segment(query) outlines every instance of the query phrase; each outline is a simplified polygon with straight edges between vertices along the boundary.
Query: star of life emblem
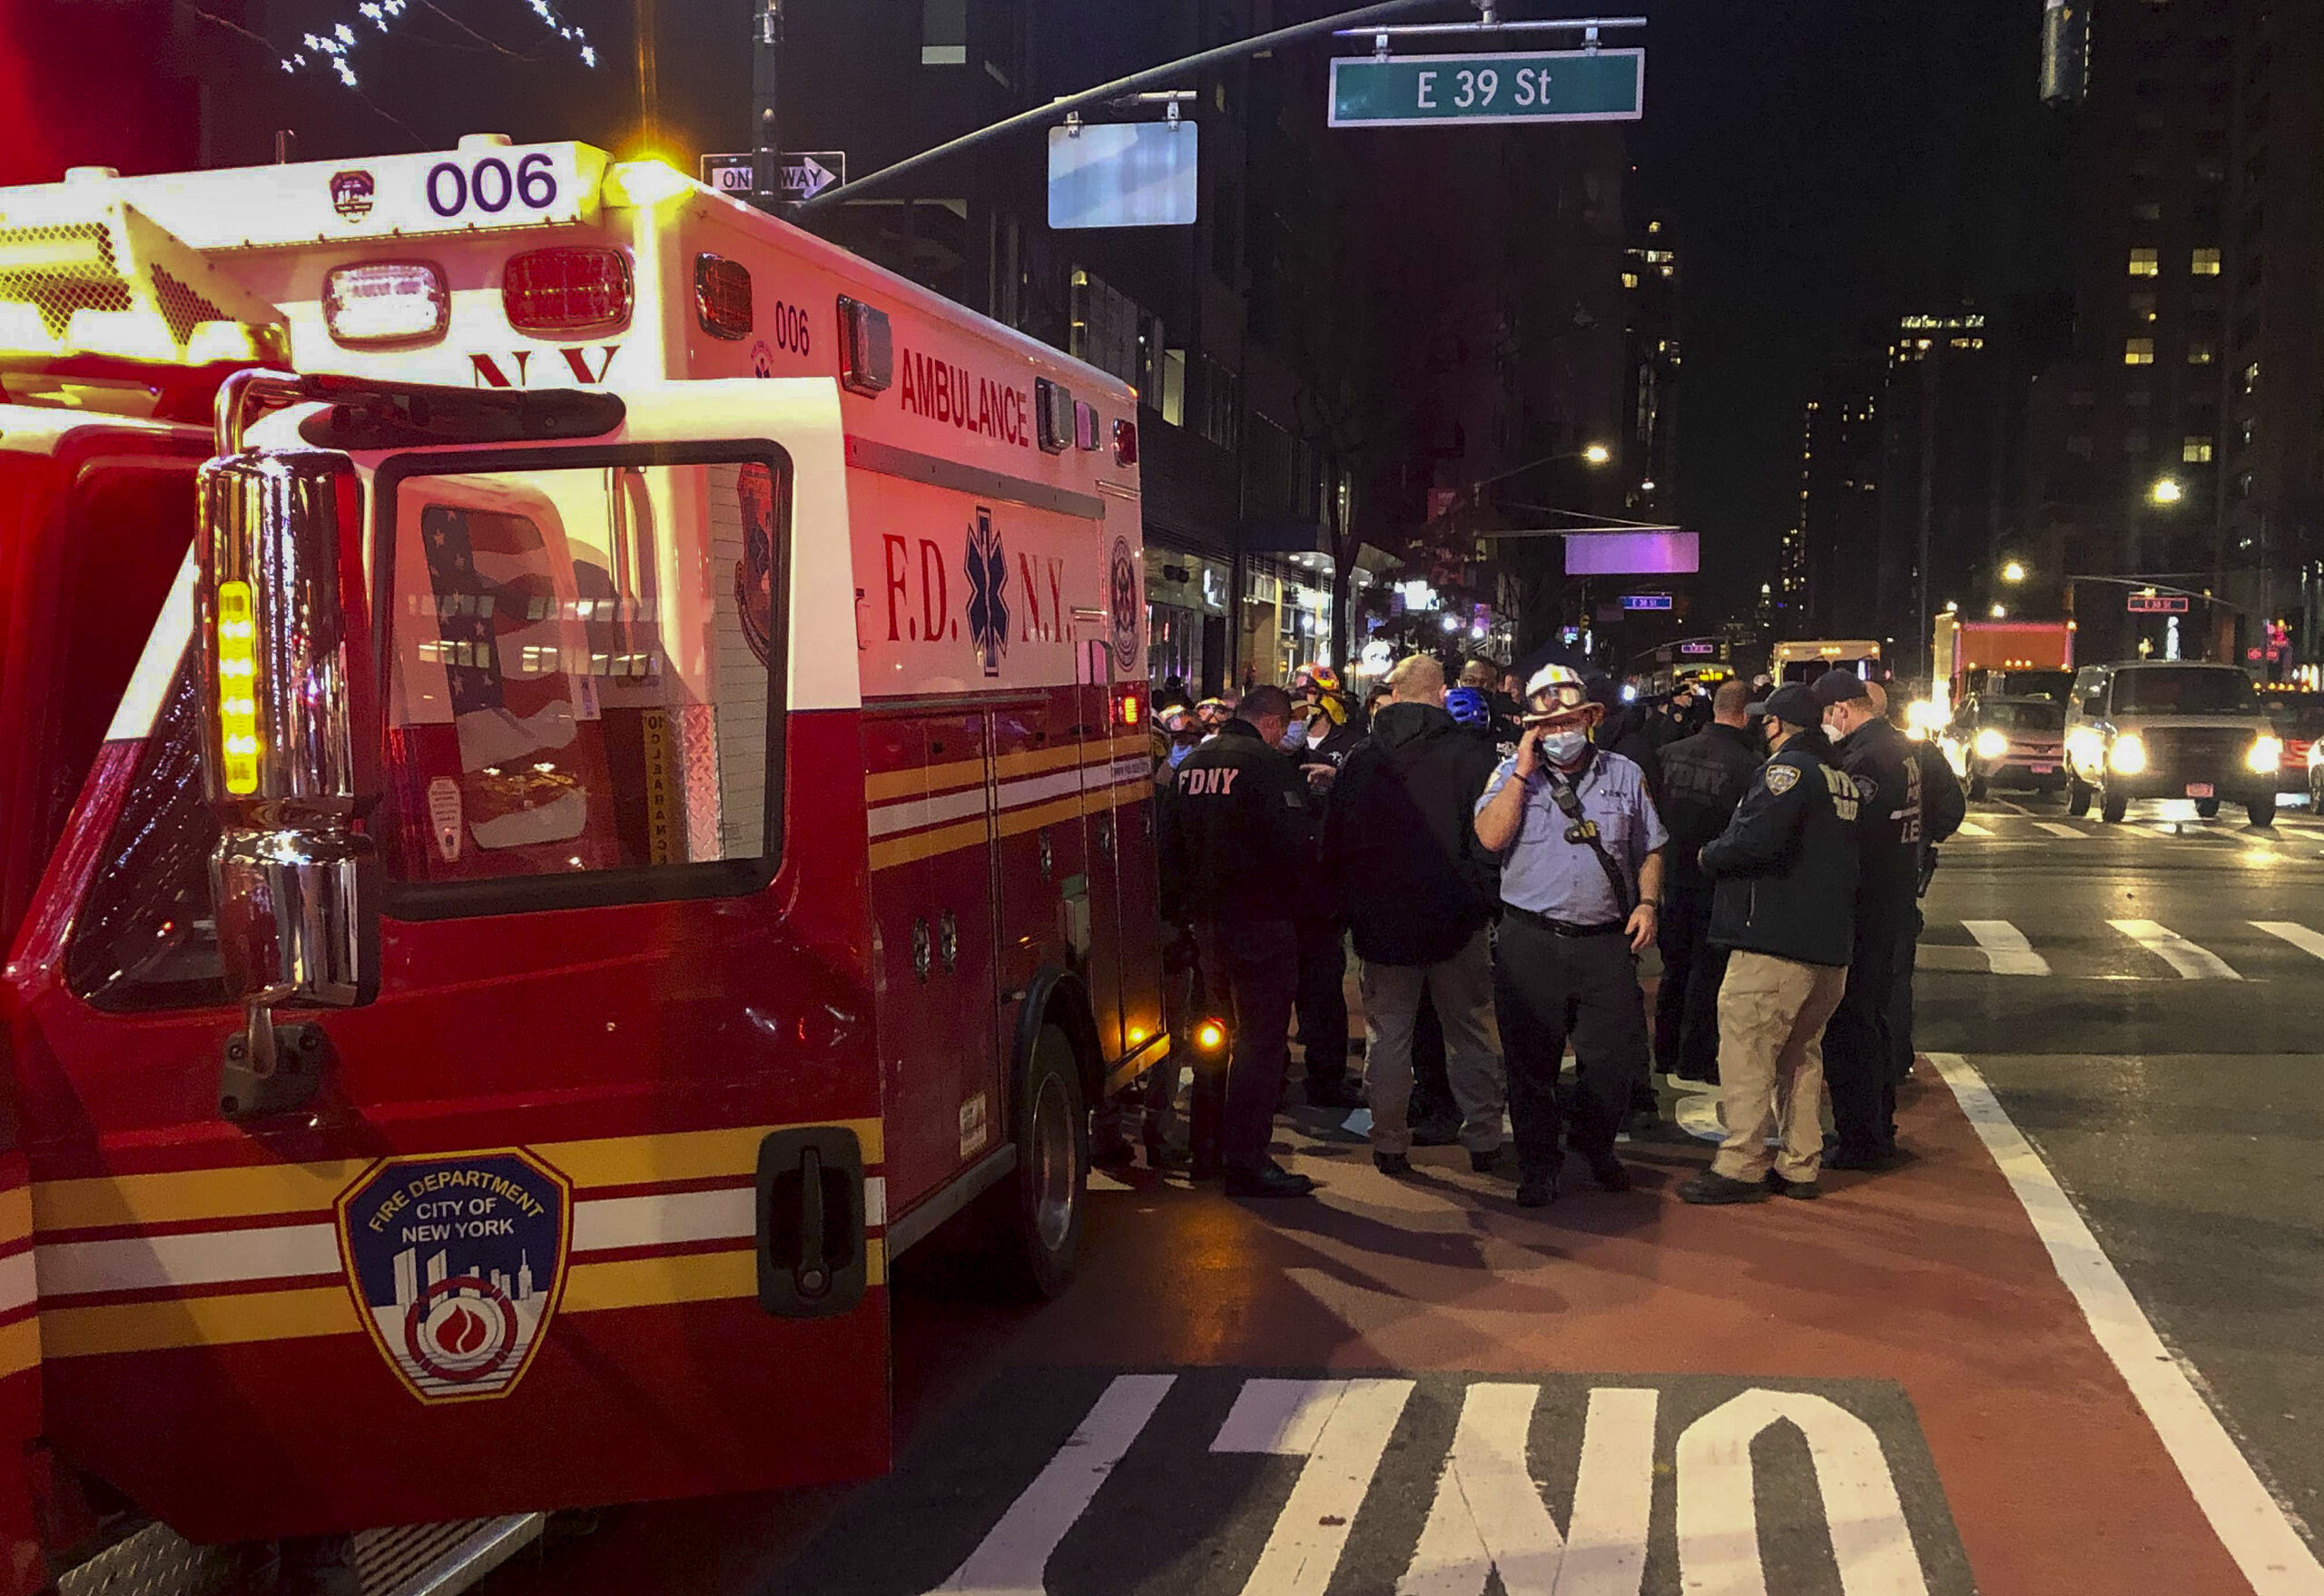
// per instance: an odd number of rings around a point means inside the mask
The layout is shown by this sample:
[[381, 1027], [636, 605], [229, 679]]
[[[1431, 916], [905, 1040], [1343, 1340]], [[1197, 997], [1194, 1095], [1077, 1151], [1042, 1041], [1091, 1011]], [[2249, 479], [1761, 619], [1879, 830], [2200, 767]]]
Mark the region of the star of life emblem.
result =
[[966, 553], [966, 572], [970, 586], [968, 616], [972, 642], [981, 655], [983, 673], [988, 677], [999, 676], [1000, 658], [1007, 649], [1009, 616], [1006, 594], [1007, 568], [1005, 550], [989, 507], [979, 507], [969, 533]]

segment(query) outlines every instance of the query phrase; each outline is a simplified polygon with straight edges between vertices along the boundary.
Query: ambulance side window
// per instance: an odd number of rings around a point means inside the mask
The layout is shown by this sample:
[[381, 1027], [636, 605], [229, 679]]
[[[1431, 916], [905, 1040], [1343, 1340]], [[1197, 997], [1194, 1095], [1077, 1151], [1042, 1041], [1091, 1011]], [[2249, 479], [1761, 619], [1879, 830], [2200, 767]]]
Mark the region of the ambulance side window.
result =
[[374, 589], [386, 595], [386, 795], [379, 834], [394, 914], [413, 917], [752, 892], [771, 881], [779, 851], [781, 622], [788, 538], [789, 468], [783, 458], [737, 458], [697, 447], [460, 457], [458, 474], [428, 472], [425, 463], [391, 462], [380, 471], [381, 568]]

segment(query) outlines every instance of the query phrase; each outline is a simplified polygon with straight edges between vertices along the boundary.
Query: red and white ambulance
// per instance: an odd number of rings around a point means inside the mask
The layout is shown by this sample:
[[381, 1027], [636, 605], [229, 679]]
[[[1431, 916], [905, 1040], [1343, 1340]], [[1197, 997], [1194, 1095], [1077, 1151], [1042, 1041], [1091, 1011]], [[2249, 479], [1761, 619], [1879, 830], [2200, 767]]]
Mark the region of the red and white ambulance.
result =
[[[442, 154], [121, 179], [104, 172], [0, 194], [0, 832], [9, 1108], [0, 1189], [0, 1418], [26, 1445], [24, 1489], [0, 1492], [11, 1590], [35, 1590], [74, 1529], [128, 1508], [204, 1545], [334, 1535], [369, 1526], [487, 1520], [425, 1553], [480, 1565], [544, 1509], [846, 1479], [888, 1461], [886, 1270], [897, 1254], [971, 1207], [1029, 1287], [1061, 1288], [1079, 1245], [1089, 1103], [1167, 1057], [1156, 911], [1135, 395], [1109, 378], [652, 163], [480, 137]], [[373, 1588], [394, 1548], [362, 1541]]]

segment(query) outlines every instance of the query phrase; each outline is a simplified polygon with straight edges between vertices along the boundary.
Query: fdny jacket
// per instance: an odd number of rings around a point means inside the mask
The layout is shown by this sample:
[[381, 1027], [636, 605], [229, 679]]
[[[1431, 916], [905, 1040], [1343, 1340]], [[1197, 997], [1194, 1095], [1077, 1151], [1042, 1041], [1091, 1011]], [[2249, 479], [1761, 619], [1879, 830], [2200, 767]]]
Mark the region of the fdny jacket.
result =
[[1858, 864], [1856, 783], [1826, 760], [1827, 744], [1819, 732], [1799, 733], [1761, 767], [1748, 785], [1726, 831], [1700, 850], [1700, 866], [1716, 885], [1709, 939], [1714, 945], [1823, 966], [1845, 967], [1852, 963]]
[[1747, 729], [1715, 724], [1669, 744], [1659, 752], [1662, 774], [1661, 812], [1671, 840], [1665, 851], [1669, 886], [1703, 891], [1708, 884], [1697, 859], [1702, 846], [1723, 832], [1765, 755], [1758, 735]]
[[1230, 719], [1217, 735], [1196, 749], [1179, 767], [1163, 820], [1162, 876], [1164, 918], [1175, 923], [1294, 920], [1297, 906], [1299, 879], [1313, 872], [1315, 833], [1309, 813], [1306, 783], [1290, 756], [1265, 743], [1250, 722]]

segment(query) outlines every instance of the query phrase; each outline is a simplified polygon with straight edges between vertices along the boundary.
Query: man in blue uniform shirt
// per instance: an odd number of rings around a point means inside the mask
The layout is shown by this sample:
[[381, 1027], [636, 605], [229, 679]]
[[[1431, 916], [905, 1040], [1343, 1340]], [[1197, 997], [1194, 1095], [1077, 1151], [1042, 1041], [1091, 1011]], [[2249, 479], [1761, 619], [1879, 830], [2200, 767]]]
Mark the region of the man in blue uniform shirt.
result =
[[[1481, 843], [1502, 857], [1502, 918], [1495, 975], [1495, 1002], [1509, 1076], [1512, 1120], [1520, 1159], [1519, 1205], [1543, 1207], [1557, 1194], [1561, 1138], [1606, 1190], [1628, 1190], [1631, 1178], [1614, 1153], [1614, 1136], [1648, 1065], [1648, 1037], [1636, 956], [1655, 940], [1666, 836], [1638, 763], [1591, 744], [1590, 734], [1603, 713], [1570, 666], [1542, 666], [1527, 684], [1524, 734], [1514, 756], [1502, 764], [1477, 805], [1475, 829]], [[1577, 1085], [1569, 1127], [1555, 1090], [1569, 1036], [1578, 1056]]]

